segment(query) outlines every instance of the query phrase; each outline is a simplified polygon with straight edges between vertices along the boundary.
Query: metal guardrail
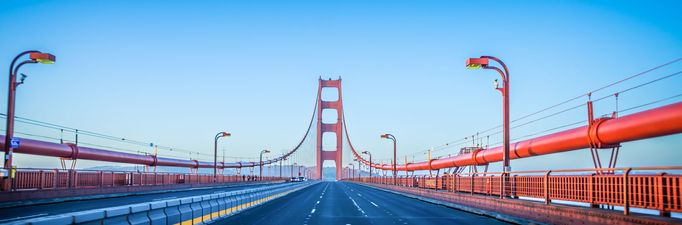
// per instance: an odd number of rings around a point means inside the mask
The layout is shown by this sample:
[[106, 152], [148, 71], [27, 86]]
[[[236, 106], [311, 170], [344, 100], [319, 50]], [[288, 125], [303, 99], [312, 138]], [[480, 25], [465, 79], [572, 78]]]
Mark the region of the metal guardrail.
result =
[[236, 191], [214, 194], [204, 195], [144, 203], [97, 209], [55, 215], [9, 222], [8, 224], [25, 225], [58, 225], [81, 224], [181, 224], [203, 224], [228, 217], [246, 209], [251, 208], [314, 184], [316, 182], [307, 182], [303, 183], [289, 183]]
[[[618, 206], [623, 207], [624, 214], [629, 214], [630, 208], [636, 208], [656, 210], [663, 216], [670, 216], [670, 212], [682, 212], [682, 174], [671, 174], [662, 171], [682, 170], [681, 166], [673, 167], [652, 167], [597, 169], [551, 170], [522, 171], [507, 173], [496, 172], [444, 175], [436, 177], [422, 176], [399, 177], [395, 185], [392, 176], [347, 179], [359, 182], [383, 184], [441, 190], [449, 192], [455, 192], [513, 198], [527, 198], [543, 200], [547, 205], [556, 200], [585, 203], [589, 203], [592, 207], [607, 206], [611, 207]], [[507, 184], [503, 190], [502, 184], [506, 178]]]
[[136, 186], [170, 185], [183, 184], [209, 184], [214, 183], [218, 184], [257, 181], [271, 181], [284, 180], [284, 178], [274, 177], [266, 177], [231, 175], [217, 175], [217, 182], [213, 182], [213, 174], [195, 174], [143, 172], [109, 171], [85, 170], [40, 169], [21, 168], [19, 169], [14, 169], [10, 172], [10, 176], [13, 176], [11, 191], [43, 190], [50, 189], [70, 189]]

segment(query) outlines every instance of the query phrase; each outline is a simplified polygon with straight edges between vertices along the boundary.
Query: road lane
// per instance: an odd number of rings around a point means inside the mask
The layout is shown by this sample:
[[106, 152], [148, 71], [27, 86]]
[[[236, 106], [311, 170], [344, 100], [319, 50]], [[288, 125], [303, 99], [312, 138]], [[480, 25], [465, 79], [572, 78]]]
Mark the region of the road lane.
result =
[[382, 211], [385, 217], [378, 217], [374, 220], [382, 220], [382, 224], [477, 224], [505, 224], [507, 223], [492, 218], [469, 213], [439, 205], [417, 200], [392, 193], [378, 190], [377, 189], [356, 184], [344, 182], [340, 184], [351, 191], [348, 191], [358, 196], [359, 202], [364, 203], [369, 207]]
[[405, 225], [410, 224], [508, 224], [493, 218], [486, 217], [457, 210], [443, 206], [425, 202], [403, 196], [351, 183], [341, 182], [321, 182], [303, 190], [295, 192], [252, 209], [245, 211], [221, 221], [215, 224], [279, 224], [291, 225], [336, 224], [370, 224], [374, 225], [393, 224]]
[[292, 225], [305, 224], [310, 217], [317, 212], [315, 207], [321, 199], [322, 194], [329, 185], [322, 182], [284, 196], [250, 210], [245, 211], [221, 221], [216, 222], [216, 224], [287, 224]]

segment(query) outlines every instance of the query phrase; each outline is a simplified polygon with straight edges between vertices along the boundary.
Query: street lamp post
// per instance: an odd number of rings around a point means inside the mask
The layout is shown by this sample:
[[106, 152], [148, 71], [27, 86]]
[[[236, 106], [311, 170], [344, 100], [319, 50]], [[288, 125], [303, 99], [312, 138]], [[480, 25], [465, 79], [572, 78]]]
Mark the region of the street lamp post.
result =
[[[217, 182], [217, 149], [218, 139], [222, 137], [227, 137], [231, 136], [231, 134], [227, 132], [221, 132], [217, 133], [214, 139], [214, 172], [213, 181], [214, 183]], [[224, 155], [225, 153], [223, 151], [223, 170], [224, 168]]]
[[282, 176], [282, 166], [284, 158], [280, 158], [279, 163], [280, 161], [279, 170], [279, 177], [281, 180]]
[[260, 156], [259, 171], [259, 179], [262, 180], [262, 170], [263, 162], [262, 157], [263, 153], [268, 153], [271, 151], [267, 150], [263, 150], [260, 152]]
[[294, 175], [294, 166], [295, 166], [298, 164], [294, 162], [295, 163], [291, 164], [291, 169], [290, 170], [291, 176], [293, 179]]
[[397, 173], [396, 156], [396, 137], [391, 134], [382, 134], [380, 138], [389, 139], [393, 141], [393, 162], [392, 160], [393, 166], [393, 178], [394, 186], [397, 182], [397, 176], [396, 178]]
[[360, 160], [356, 158], [353, 160], [356, 161], [358, 164], [358, 178], [361, 178], [362, 169], [361, 168]]
[[351, 179], [354, 179], [355, 177], [355, 168], [353, 163], [349, 163], [348, 166], [349, 164], [352, 168], [351, 169], [352, 173], [351, 174]]
[[363, 151], [362, 154], [367, 154], [369, 157], [369, 176], [370, 180], [372, 176], [372, 166], [373, 168], [372, 161], [372, 156], [370, 152], [368, 151]]
[[[13, 135], [14, 131], [15, 104], [16, 94], [16, 90], [18, 86], [24, 83], [26, 76], [22, 74], [19, 82], [17, 82], [17, 73], [22, 66], [26, 64], [33, 64], [37, 63], [48, 64], [52, 64], [56, 61], [56, 57], [51, 54], [33, 50], [29, 50], [21, 53], [14, 58], [10, 65], [9, 73], [8, 92], [7, 120], [6, 125], [6, 130], [4, 146], [5, 153], [4, 162], [4, 173], [7, 173], [7, 178], [4, 179], [3, 186], [3, 190], [8, 190], [11, 188], [12, 168], [13, 149], [19, 147], [19, 141], [14, 139]], [[28, 54], [30, 59], [20, 62], [15, 68], [15, 64], [19, 59]]]
[[[506, 177], [511, 170], [510, 163], [510, 133], [509, 106], [509, 74], [508, 69], [504, 63], [496, 57], [488, 56], [482, 56], [478, 58], [469, 58], [466, 62], [466, 67], [472, 69], [481, 69], [479, 68], [496, 70], [502, 78], [503, 85], [500, 89], [497, 78], [494, 83], [496, 90], [500, 91], [503, 97], [503, 151], [504, 149], [503, 158], [503, 171]], [[501, 65], [504, 71], [497, 67], [489, 65], [489, 60], [495, 61]], [[505, 185], [506, 179], [503, 185]]]

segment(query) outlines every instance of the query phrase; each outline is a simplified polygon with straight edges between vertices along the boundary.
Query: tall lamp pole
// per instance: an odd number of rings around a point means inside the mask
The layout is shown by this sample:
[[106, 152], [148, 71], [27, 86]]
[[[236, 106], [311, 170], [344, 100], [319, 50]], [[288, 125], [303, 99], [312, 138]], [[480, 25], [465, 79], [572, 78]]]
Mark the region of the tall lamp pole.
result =
[[259, 176], [261, 181], [262, 179], [262, 171], [263, 161], [262, 159], [263, 153], [268, 153], [271, 151], [267, 150], [262, 150], [260, 153], [260, 157], [259, 172]]
[[[18, 83], [17, 80], [17, 74], [19, 70], [23, 65], [28, 64], [42, 63], [43, 64], [52, 64], [56, 61], [56, 57], [54, 55], [34, 50], [29, 50], [21, 53], [14, 58], [10, 65], [9, 73], [8, 92], [8, 99], [6, 129], [4, 148], [5, 153], [3, 170], [1, 176], [6, 177], [3, 181], [3, 190], [10, 190], [13, 177], [12, 164], [13, 152], [14, 148], [18, 148], [20, 144], [19, 140], [13, 137], [14, 129], [15, 106], [16, 90], [19, 85], [23, 84], [26, 77], [23, 73]], [[15, 67], [16, 62], [25, 55], [29, 55], [29, 59], [21, 62]]]
[[[213, 181], [214, 183], [217, 182], [217, 149], [218, 139], [222, 137], [227, 137], [231, 136], [231, 134], [227, 132], [221, 132], [217, 133], [214, 139], [214, 166]], [[224, 151], [223, 153], [223, 170], [224, 168]]]
[[[503, 151], [504, 149], [503, 158], [503, 172], [505, 172], [505, 176], [508, 176], [507, 172], [511, 172], [510, 161], [510, 130], [509, 107], [509, 74], [507, 66], [502, 61], [495, 57], [491, 56], [482, 56], [478, 58], [469, 58], [466, 62], [466, 67], [472, 69], [491, 69], [498, 72], [502, 79], [503, 87], [499, 87], [497, 79], [494, 81], [495, 89], [499, 91], [503, 97]], [[503, 70], [497, 67], [489, 65], [489, 60], [492, 60], [501, 65]], [[506, 178], [503, 184], [505, 187]]]
[[[467, 68], [474, 69], [481, 69], [479, 68], [496, 70], [502, 78], [503, 87], [499, 87], [497, 78], [494, 83], [496, 90], [500, 91], [503, 97], [503, 138], [504, 152], [503, 159], [504, 167], [503, 169], [506, 173], [511, 171], [509, 155], [510, 148], [509, 121], [509, 74], [508, 70], [506, 66], [502, 61], [495, 57], [489, 56], [482, 56], [479, 58], [469, 58], [466, 62]], [[502, 67], [504, 71], [494, 66], [489, 66], [489, 59], [498, 62]]]
[[351, 175], [351, 179], [354, 179], [355, 177], [355, 168], [353, 163], [351, 163], [347, 164], [351, 166], [351, 173], [352, 171]]
[[363, 151], [362, 154], [367, 154], [369, 157], [369, 163], [370, 161], [369, 170], [369, 177], [371, 180], [372, 174], [372, 166], [373, 168], [372, 161], [372, 156], [370, 152], [368, 151]]
[[283, 162], [285, 159], [283, 156], [281, 159], [280, 157], [279, 163], [280, 161], [279, 172], [279, 177], [281, 180], [282, 176], [282, 166]]
[[391, 134], [382, 134], [380, 138], [389, 139], [393, 141], [393, 181], [394, 185], [397, 184], [397, 176], [396, 153], [396, 137]]

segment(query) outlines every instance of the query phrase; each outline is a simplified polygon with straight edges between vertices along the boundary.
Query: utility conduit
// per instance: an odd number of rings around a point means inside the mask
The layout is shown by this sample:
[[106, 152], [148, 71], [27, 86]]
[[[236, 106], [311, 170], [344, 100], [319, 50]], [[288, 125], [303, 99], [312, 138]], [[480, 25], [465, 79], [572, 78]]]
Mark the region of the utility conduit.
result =
[[[547, 135], [511, 144], [510, 159], [516, 159], [582, 149], [590, 147], [590, 140], [599, 140], [601, 145], [611, 145], [626, 142], [682, 133], [682, 102], [668, 105], [613, 119], [606, 120], [600, 123], [576, 128]], [[432, 160], [428, 162], [415, 162], [396, 166], [398, 171], [431, 170], [489, 163], [502, 161], [503, 153], [503, 148], [499, 146], [492, 148], [472, 153]], [[384, 170], [393, 170], [392, 165], [372, 163], [372, 167]], [[350, 144], [353, 155], [367, 165], [371, 164], [359, 155]]]

